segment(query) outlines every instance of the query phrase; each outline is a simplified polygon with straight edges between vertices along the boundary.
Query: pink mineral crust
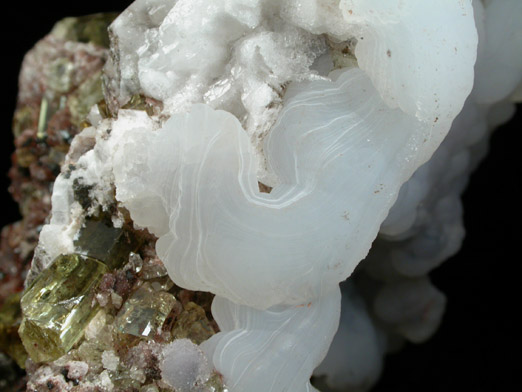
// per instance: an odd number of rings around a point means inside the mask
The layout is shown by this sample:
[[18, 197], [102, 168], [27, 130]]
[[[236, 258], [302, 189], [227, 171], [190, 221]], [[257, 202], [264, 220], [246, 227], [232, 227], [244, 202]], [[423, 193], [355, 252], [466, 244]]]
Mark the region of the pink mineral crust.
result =
[[[19, 205], [23, 220], [5, 227], [2, 231], [0, 245], [0, 305], [8, 294], [21, 290], [38, 239], [39, 231], [49, 214], [51, 207], [51, 191], [53, 182], [58, 174], [72, 139], [82, 128], [83, 124], [76, 119], [66, 102], [77, 95], [81, 85], [99, 76], [107, 57], [107, 49], [88, 44], [62, 40], [50, 35], [39, 41], [35, 46], [24, 58], [19, 79], [19, 91], [13, 125], [15, 150], [12, 156], [12, 166], [8, 173], [12, 183], [8, 190]], [[66, 82], [61, 85], [52, 79], [54, 75], [67, 73]], [[42, 122], [41, 111], [45, 110], [47, 104], [47, 118]]]
[[42, 98], [49, 90], [49, 68], [54, 63], [58, 66], [62, 66], [62, 64], [56, 64], [57, 59], [61, 61], [66, 60], [71, 64], [64, 66], [71, 70], [70, 81], [70, 88], [66, 88], [65, 91], [57, 91], [54, 93], [71, 93], [86, 80], [101, 69], [105, 63], [107, 56], [107, 50], [93, 45], [77, 42], [67, 41], [48, 35], [36, 44], [34, 48], [28, 52], [23, 62], [19, 80], [19, 102], [18, 107], [32, 103], [38, 104]]
[[38, 240], [38, 235], [36, 227], [29, 224], [22, 220], [6, 226], [2, 228], [0, 236], [0, 304], [11, 294], [22, 290], [25, 277], [25, 272], [28, 268], [32, 257], [32, 253]]
[[[34, 219], [41, 224], [47, 215], [51, 198], [44, 195], [49, 193], [49, 184], [53, 182], [60, 170], [60, 166], [73, 138], [81, 129], [81, 124], [75, 124], [70, 108], [66, 103], [76, 92], [81, 85], [101, 71], [107, 56], [107, 50], [93, 45], [61, 40], [49, 35], [39, 42], [26, 56], [22, 65], [19, 81], [20, 89], [14, 123], [15, 142], [16, 150], [13, 156], [13, 166], [9, 173], [12, 183], [10, 190], [15, 200], [21, 204], [21, 210], [24, 217], [33, 212], [31, 206], [25, 206], [26, 200], [36, 193], [39, 200], [43, 200], [46, 210], [41, 211], [41, 205], [34, 209], [39, 211]], [[38, 122], [44, 108], [42, 99], [47, 100], [50, 112], [43, 131], [37, 128], [42, 127]], [[49, 76], [51, 72], [68, 74], [65, 82], [60, 85]]]

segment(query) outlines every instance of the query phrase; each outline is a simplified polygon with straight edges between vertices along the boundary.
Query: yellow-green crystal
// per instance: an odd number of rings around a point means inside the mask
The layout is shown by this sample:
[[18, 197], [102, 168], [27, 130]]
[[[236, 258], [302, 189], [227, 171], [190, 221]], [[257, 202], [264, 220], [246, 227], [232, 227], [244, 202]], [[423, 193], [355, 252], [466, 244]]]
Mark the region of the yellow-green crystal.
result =
[[94, 259], [79, 255], [60, 255], [53, 263], [37, 277], [24, 293], [20, 303], [24, 317], [19, 332], [22, 341], [30, 357], [36, 362], [52, 361], [67, 353], [82, 337], [86, 326], [95, 315], [99, 309], [93, 300], [94, 291], [103, 275], [108, 272], [108, 266]]
[[115, 322], [116, 328], [122, 333], [145, 338], [152, 338], [162, 326], [176, 303], [175, 297], [167, 292], [155, 292], [149, 284], [145, 283], [144, 285], [134, 292], [128, 300], [124, 304], [117, 316]]
[[48, 122], [51, 115], [51, 112], [48, 99], [44, 96], [41, 101], [39, 117], [38, 121], [37, 134], [38, 139], [42, 139], [44, 138], [47, 127]]
[[25, 362], [27, 358], [27, 353], [21, 342], [18, 331], [22, 318], [22, 314], [20, 304], [21, 293], [15, 293], [8, 297], [0, 309], [0, 352], [3, 352], [11, 357], [21, 368], [25, 368]]
[[[48, 125], [52, 117], [59, 111], [66, 107], [67, 97], [62, 95], [53, 96], [55, 95], [48, 91], [42, 98], [40, 104], [37, 127], [37, 139], [43, 140], [47, 137]], [[48, 70], [48, 77], [49, 87], [53, 89], [58, 88], [58, 83], [67, 83], [58, 81], [62, 76], [55, 74], [64, 71], [60, 71], [52, 66]], [[57, 84], [53, 87], [53, 83]], [[67, 60], [62, 59], [57, 60]]]

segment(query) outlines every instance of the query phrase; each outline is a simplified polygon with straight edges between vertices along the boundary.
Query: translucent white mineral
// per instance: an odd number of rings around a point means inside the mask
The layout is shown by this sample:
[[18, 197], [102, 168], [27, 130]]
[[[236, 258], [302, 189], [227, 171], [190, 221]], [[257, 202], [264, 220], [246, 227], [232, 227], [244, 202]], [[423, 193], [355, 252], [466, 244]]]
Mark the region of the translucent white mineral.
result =
[[163, 352], [166, 358], [163, 361], [160, 366], [163, 379], [166, 382], [178, 392], [189, 392], [198, 391], [198, 385], [201, 386], [210, 378], [212, 368], [208, 363], [204, 354], [198, 346], [193, 343], [188, 339], [177, 339], [165, 347]]
[[[474, 87], [462, 110], [453, 123], [449, 133], [431, 159], [414, 173], [411, 179], [402, 186], [398, 199], [381, 226], [379, 235], [366, 259], [361, 263], [362, 277], [359, 286], [371, 287], [371, 293], [365, 293], [366, 307], [370, 306], [379, 334], [387, 334], [388, 346], [392, 349], [398, 337], [417, 342], [428, 339], [440, 323], [445, 300], [442, 293], [438, 292], [424, 277], [459, 249], [464, 235], [460, 195], [466, 186], [469, 175], [486, 153], [488, 137], [493, 129], [510, 118], [514, 112], [514, 103], [517, 98], [513, 95], [522, 75], [522, 65], [515, 60], [522, 52], [522, 24], [514, 22], [522, 17], [522, 3], [518, 1], [473, 1], [474, 14], [479, 35], [479, 44]], [[329, 385], [339, 387], [347, 387], [350, 391], [365, 390], [376, 381], [379, 373], [374, 370], [379, 361], [360, 354], [354, 354], [352, 349], [341, 350], [333, 343], [325, 362], [317, 369], [317, 374], [330, 374]], [[347, 367], [336, 368], [328, 365], [350, 360], [357, 360], [358, 373], [351, 377], [347, 376]], [[407, 329], [400, 319], [405, 317], [416, 308], [419, 322], [411, 324]], [[343, 306], [351, 298], [357, 298], [357, 294], [351, 290], [343, 294]], [[500, 81], [481, 93], [482, 85], [495, 79]], [[487, 71], [480, 70], [485, 61], [490, 61], [491, 70]], [[423, 308], [412, 302], [424, 302], [430, 306]], [[338, 334], [342, 335], [344, 330], [341, 325]], [[416, 285], [420, 285], [418, 289], [412, 289]], [[376, 344], [383, 339], [375, 339]]]
[[102, 362], [104, 369], [106, 369], [110, 371], [116, 371], [120, 362], [119, 358], [114, 350], [107, 350], [102, 353]]
[[332, 342], [328, 355], [321, 364], [314, 372], [315, 375], [328, 375], [328, 384], [341, 386], [346, 390], [366, 390], [371, 386], [380, 374], [382, 367], [382, 356], [386, 349], [386, 337], [382, 330], [375, 326], [367, 310], [363, 299], [351, 283], [348, 281], [342, 285], [342, 304], [340, 325]]
[[[157, 251], [174, 282], [181, 287], [217, 294], [211, 309], [221, 332], [202, 344], [200, 349], [189, 345], [165, 350], [162, 377], [182, 392], [211, 373], [203, 365], [207, 359], [223, 377], [231, 392], [311, 391], [310, 374], [325, 375], [328, 386], [356, 391], [368, 389], [380, 374], [383, 356], [399, 338], [419, 342], [429, 338], [439, 325], [446, 299], [430, 282], [427, 273], [459, 249], [463, 234], [459, 196], [471, 171], [483, 155], [489, 130], [506, 120], [513, 112], [510, 97], [522, 80], [522, 3], [517, 0], [380, 0], [137, 0], [111, 25], [112, 57], [106, 69], [107, 100], [114, 110], [139, 93], [163, 102], [163, 111], [156, 117], [134, 110], [119, 110], [117, 119], [103, 119], [90, 112], [97, 125], [80, 134], [68, 157], [78, 168], [67, 177], [62, 173], [55, 185], [52, 220], [42, 231], [39, 252], [51, 260], [57, 248], [68, 250], [79, 225], [72, 190], [73, 180], [90, 185], [94, 208], [107, 205], [115, 186], [117, 201], [129, 211], [136, 226], [146, 228], [159, 237]], [[270, 193], [260, 191], [259, 183], [271, 188]]]

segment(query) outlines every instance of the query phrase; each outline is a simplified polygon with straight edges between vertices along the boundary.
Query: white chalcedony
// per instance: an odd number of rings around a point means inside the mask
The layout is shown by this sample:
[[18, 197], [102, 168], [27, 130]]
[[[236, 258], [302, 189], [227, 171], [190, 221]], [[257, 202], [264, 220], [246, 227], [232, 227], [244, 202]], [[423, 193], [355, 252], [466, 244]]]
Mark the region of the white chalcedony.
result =
[[[450, 126], [443, 122], [425, 123], [385, 104], [363, 71], [352, 69], [332, 75], [332, 81], [318, 81], [295, 84], [288, 89], [282, 114], [264, 142], [268, 165], [281, 181], [269, 194], [259, 192], [256, 175], [257, 163], [247, 136], [236, 118], [227, 112], [216, 111], [205, 105], [194, 105], [187, 113], [175, 114], [155, 133], [141, 133], [143, 140], [137, 135], [122, 142], [121, 149], [128, 143], [139, 145], [147, 159], [139, 173], [146, 193], [136, 192], [132, 182], [115, 174], [117, 197], [124, 205], [144, 199], [144, 205], [129, 208], [137, 225], [148, 225], [138, 217], [145, 211], [147, 217], [166, 214], [168, 221], [155, 233], [160, 236], [156, 250], [176, 283], [189, 289], [210, 291], [238, 303], [260, 308], [281, 304], [297, 304], [315, 298], [347, 277], [366, 254], [398, 192], [400, 186], [440, 142], [441, 128]], [[117, 165], [133, 168], [135, 155], [123, 152]], [[116, 125], [112, 131], [116, 134], [121, 128], [127, 138], [131, 132]]]
[[[130, 211], [133, 222], [158, 236], [157, 251], [174, 282], [187, 289], [209, 291], [217, 295], [212, 310], [221, 331], [201, 347], [233, 392], [309, 391], [312, 371], [325, 357], [338, 325], [341, 305], [338, 284], [347, 278], [368, 252], [401, 187], [421, 164], [428, 161], [447, 133], [472, 88], [477, 39], [471, 1], [441, 0], [305, 0], [137, 0], [112, 24], [112, 57], [106, 68], [107, 103], [115, 108], [136, 93], [163, 101], [162, 115], [152, 119], [144, 112], [120, 110], [117, 119], [104, 121], [81, 134], [97, 145], [77, 159], [71, 178], [59, 177], [53, 197], [53, 221], [43, 229], [40, 250], [50, 249], [57, 232], [62, 237], [77, 232], [69, 207], [75, 207], [71, 184], [74, 178], [92, 186], [93, 201], [105, 206], [115, 184], [117, 200]], [[355, 345], [354, 327], [366, 328], [360, 345], [369, 351], [364, 367], [348, 361], [356, 376], [348, 380], [337, 369], [317, 371], [354, 387], [370, 384], [377, 376], [384, 347], [382, 331], [371, 326], [369, 313], [353, 288], [344, 292], [345, 310], [357, 313], [359, 317], [345, 317], [337, 341]], [[437, 299], [436, 319], [445, 300], [422, 278], [409, 291], [398, 285], [381, 289], [373, 310], [410, 337], [420, 340], [436, 326], [415, 323], [427, 300]], [[417, 221], [416, 213], [405, 206], [390, 217], [384, 231], [390, 236], [403, 234]], [[417, 311], [405, 318], [393, 312], [417, 290], [424, 290]], [[431, 267], [431, 260], [416, 269], [398, 259], [399, 269], [416, 277]], [[350, 68], [334, 69], [331, 57], [334, 46], [338, 56], [348, 55]], [[258, 181], [273, 188], [269, 194], [259, 192]], [[197, 370], [200, 351], [195, 351], [190, 367]], [[333, 350], [325, 363], [331, 362], [344, 353]], [[61, 248], [70, 248], [73, 238], [66, 238]], [[168, 373], [169, 351], [165, 354], [164, 371]], [[377, 261], [372, 271], [376, 276], [382, 268]]]
[[[216, 293], [212, 311], [221, 331], [198, 348], [182, 340], [166, 348], [162, 369], [164, 381], [182, 389], [205, 383], [213, 366], [222, 374], [231, 392], [310, 391], [310, 374], [314, 371], [331, 387], [357, 391], [367, 390], [379, 376], [383, 354], [405, 339], [416, 342], [429, 338], [440, 322], [446, 299], [430, 282], [426, 274], [459, 249], [464, 234], [459, 196], [469, 175], [485, 153], [489, 131], [508, 119], [514, 112], [513, 101], [522, 99], [522, 2], [514, 0], [137, 0], [111, 25], [111, 58], [105, 69], [106, 101], [114, 111], [137, 93], [162, 101], [153, 117], [139, 111], [119, 110], [115, 119], [103, 119], [95, 105], [88, 119], [93, 124], [74, 139], [64, 167], [75, 166], [75, 170], [60, 175], [54, 184], [52, 219], [42, 229], [31, 276], [61, 253], [74, 252], [74, 239], [86, 214], [113, 205], [115, 188], [118, 201], [130, 211], [133, 222], [158, 236], [157, 250], [174, 282], [186, 288]], [[89, 185], [92, 207], [86, 212], [74, 198], [73, 183]], [[342, 303], [338, 285], [358, 267], [357, 275], [342, 283]], [[259, 193], [258, 181], [270, 187], [271, 193]], [[121, 226], [124, 216], [113, 216], [113, 223]]]
[[[514, 102], [521, 101], [519, 80], [522, 76], [522, 64], [518, 59], [522, 53], [522, 24], [514, 22], [522, 18], [522, 3], [516, 0], [473, 1], [476, 25], [479, 35], [479, 43], [474, 88], [444, 141], [428, 162], [418, 169], [409, 181], [402, 186], [397, 200], [383, 224], [367, 258], [361, 262], [357, 283], [366, 303], [373, 311], [371, 318], [378, 333], [373, 344], [364, 349], [366, 353], [375, 353], [375, 346], [382, 347], [383, 352], [396, 349], [401, 339], [418, 342], [428, 339], [440, 323], [445, 302], [443, 294], [437, 291], [425, 277], [433, 269], [457, 252], [461, 245], [464, 233], [460, 195], [465, 188], [470, 174], [486, 154], [491, 131], [510, 118], [515, 110]], [[357, 296], [357, 290], [351, 290], [348, 297], [343, 290], [343, 304], [340, 328], [324, 362], [317, 370], [318, 374], [327, 375], [327, 382], [330, 386], [349, 391], [365, 391], [377, 380], [380, 358], [362, 354], [358, 348], [372, 332], [369, 326], [362, 333], [353, 320], [362, 319], [365, 313], [350, 306], [353, 296]], [[347, 337], [357, 335], [357, 343], [350, 342]], [[339, 349], [340, 342], [347, 342]], [[337, 366], [344, 362], [348, 366]]]
[[[401, 187], [421, 164], [427, 161], [444, 138], [472, 87], [477, 38], [471, 1], [363, 1], [261, 1], [233, 0], [222, 2], [167, 2], [142, 0], [135, 3], [113, 25], [113, 33], [120, 37], [120, 52], [136, 47], [116, 70], [116, 99], [125, 100], [125, 94], [142, 92], [164, 102], [169, 119], [158, 127], [143, 114], [122, 111], [113, 125], [110, 141], [116, 197], [130, 212], [134, 222], [158, 235], [157, 250], [174, 282], [183, 287], [217, 294], [212, 311], [222, 331], [202, 347], [233, 391], [310, 391], [309, 376], [326, 354], [339, 320], [339, 283], [347, 278], [368, 252]], [[329, 73], [313, 61], [328, 54], [328, 41], [354, 41], [358, 68], [342, 69]], [[146, 21], [139, 28], [134, 41], [122, 33], [134, 21]], [[259, 192], [259, 179], [273, 187], [270, 193]], [[154, 9], [159, 17], [152, 21], [141, 15]], [[383, 349], [372, 344], [370, 334], [368, 344], [378, 357]], [[371, 380], [361, 371], [360, 380]]]

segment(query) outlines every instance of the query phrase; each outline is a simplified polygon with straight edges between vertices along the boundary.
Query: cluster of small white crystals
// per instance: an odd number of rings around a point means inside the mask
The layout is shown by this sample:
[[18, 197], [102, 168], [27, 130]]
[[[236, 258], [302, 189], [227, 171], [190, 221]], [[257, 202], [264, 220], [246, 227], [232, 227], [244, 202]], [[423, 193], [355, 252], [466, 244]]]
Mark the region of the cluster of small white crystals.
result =
[[[71, 181], [76, 180], [91, 185], [94, 202], [103, 206], [115, 185], [117, 201], [129, 211], [136, 226], [148, 229], [159, 238], [156, 250], [177, 286], [216, 294], [211, 311], [221, 331], [200, 346], [210, 364], [222, 374], [230, 392], [312, 391], [311, 374], [326, 375], [328, 387], [356, 391], [369, 389], [379, 375], [383, 355], [398, 338], [418, 342], [426, 339], [438, 328], [446, 298], [430, 284], [427, 273], [459, 249], [463, 234], [459, 196], [469, 175], [486, 150], [488, 132], [513, 114], [513, 95], [522, 78], [522, 2], [516, 0], [198, 0], [137, 0], [112, 24], [112, 58], [106, 69], [107, 100], [116, 108], [138, 93], [163, 102], [163, 113], [152, 118], [144, 112], [120, 109], [117, 119], [102, 120], [94, 109], [90, 118], [92, 125], [76, 138], [68, 157], [78, 167], [72, 174], [59, 176], [54, 189], [52, 221], [42, 231], [39, 251], [49, 260], [72, 247], [72, 238], [78, 229]], [[194, 353], [185, 365], [177, 350], [165, 351], [164, 376], [174, 386], [179, 381], [169, 359], [197, 373], [200, 352], [189, 346]], [[271, 188], [270, 193], [260, 193], [258, 182]], [[357, 274], [341, 285], [356, 270]]]

